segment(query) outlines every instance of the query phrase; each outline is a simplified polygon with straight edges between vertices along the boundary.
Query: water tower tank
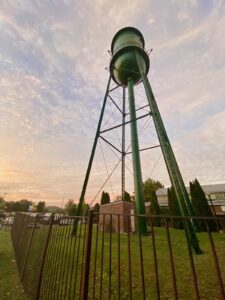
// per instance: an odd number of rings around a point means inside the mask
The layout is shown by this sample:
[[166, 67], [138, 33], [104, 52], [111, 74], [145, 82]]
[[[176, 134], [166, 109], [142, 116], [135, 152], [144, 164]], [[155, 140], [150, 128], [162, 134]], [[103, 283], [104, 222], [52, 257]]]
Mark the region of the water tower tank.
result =
[[147, 54], [144, 49], [145, 44], [143, 36], [140, 31], [133, 27], [125, 27], [118, 31], [114, 37], [111, 45], [112, 59], [110, 63], [110, 71], [113, 79], [117, 84], [121, 85], [126, 86], [129, 78], [133, 78], [134, 84], [138, 84], [141, 80], [141, 74], [140, 74], [135, 53], [138, 57], [141, 68], [143, 73], [147, 74], [149, 70], [149, 58]]

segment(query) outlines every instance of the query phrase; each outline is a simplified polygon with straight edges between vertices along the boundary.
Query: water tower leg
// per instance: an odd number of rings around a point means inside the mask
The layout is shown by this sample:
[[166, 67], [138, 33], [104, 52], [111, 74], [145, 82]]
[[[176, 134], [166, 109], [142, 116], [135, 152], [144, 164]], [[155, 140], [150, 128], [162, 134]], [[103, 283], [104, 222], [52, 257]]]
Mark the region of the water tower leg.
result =
[[125, 149], [125, 121], [126, 117], [125, 104], [126, 97], [125, 92], [125, 87], [123, 87], [123, 96], [122, 113], [122, 142], [121, 153], [122, 151], [121, 158], [121, 182], [122, 180], [121, 189], [121, 195], [122, 201], [124, 201], [125, 183], [125, 158], [126, 154]]
[[[143, 83], [146, 93], [156, 130], [161, 147], [164, 158], [170, 179], [175, 191], [179, 206], [182, 216], [193, 216], [193, 212], [191, 203], [183, 181], [182, 175], [181, 174], [174, 154], [162, 120], [157, 104], [148, 79], [147, 75], [141, 72]], [[202, 252], [199, 246], [199, 242], [196, 235], [194, 222], [191, 218], [188, 223], [188, 231], [190, 240], [193, 248], [197, 255], [202, 253]], [[138, 53], [136, 53], [136, 59], [139, 64], [139, 68], [141, 71], [139, 60]]]
[[[143, 215], [145, 214], [145, 210], [144, 195], [142, 177], [140, 160], [139, 147], [137, 128], [136, 119], [135, 98], [134, 95], [134, 85], [133, 81], [130, 77], [128, 80], [128, 90], [129, 102], [130, 116], [130, 120], [132, 120], [131, 125], [131, 134], [132, 154], [133, 164], [134, 182], [135, 198], [136, 206], [136, 210], [138, 215]], [[144, 217], [138, 217], [138, 227], [139, 231], [142, 235], [146, 235], [147, 233], [147, 225], [146, 218]]]
[[[103, 103], [99, 120], [95, 137], [94, 142], [92, 149], [91, 154], [88, 165], [86, 173], [85, 178], [82, 189], [81, 195], [79, 201], [78, 207], [77, 209], [76, 216], [81, 216], [82, 214], [82, 208], [85, 196], [87, 186], [91, 169], [94, 157], [98, 139], [99, 138], [102, 121], [105, 109], [105, 107], [109, 91], [109, 89], [111, 81], [111, 75], [110, 75]], [[73, 227], [72, 234], [73, 236], [76, 232], [77, 224], [77, 220], [75, 220]]]

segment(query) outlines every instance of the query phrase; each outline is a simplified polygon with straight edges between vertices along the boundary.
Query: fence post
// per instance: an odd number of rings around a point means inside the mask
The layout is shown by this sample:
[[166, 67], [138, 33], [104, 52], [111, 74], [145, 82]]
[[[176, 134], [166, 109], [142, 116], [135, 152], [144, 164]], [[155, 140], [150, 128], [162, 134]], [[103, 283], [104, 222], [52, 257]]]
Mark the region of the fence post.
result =
[[223, 283], [223, 281], [219, 265], [219, 263], [217, 255], [215, 246], [210, 229], [208, 222], [210, 220], [205, 219], [204, 222], [207, 229], [209, 239], [213, 255], [213, 257], [215, 265], [217, 276], [219, 287], [221, 299], [225, 299], [225, 293]]
[[85, 244], [84, 264], [83, 271], [82, 281], [81, 288], [81, 292], [80, 299], [83, 300], [87, 300], [88, 298], [88, 285], [89, 281], [90, 263], [91, 252], [92, 238], [93, 220], [94, 215], [93, 212], [94, 211], [90, 211], [88, 219], [88, 227], [87, 238]]
[[28, 258], [28, 256], [29, 254], [32, 241], [34, 232], [36, 225], [37, 218], [38, 214], [37, 216], [36, 214], [34, 224], [32, 230], [31, 235], [27, 249], [26, 254], [24, 261], [23, 267], [21, 275], [21, 281], [23, 281], [24, 274]]
[[41, 264], [38, 279], [38, 283], [37, 287], [36, 298], [34, 299], [38, 300], [40, 296], [41, 286], [42, 284], [43, 274], [45, 263], [47, 251], [49, 243], [50, 236], [53, 223], [54, 218], [54, 214], [52, 214], [49, 221], [49, 226], [45, 243], [44, 248], [43, 255], [41, 260]]

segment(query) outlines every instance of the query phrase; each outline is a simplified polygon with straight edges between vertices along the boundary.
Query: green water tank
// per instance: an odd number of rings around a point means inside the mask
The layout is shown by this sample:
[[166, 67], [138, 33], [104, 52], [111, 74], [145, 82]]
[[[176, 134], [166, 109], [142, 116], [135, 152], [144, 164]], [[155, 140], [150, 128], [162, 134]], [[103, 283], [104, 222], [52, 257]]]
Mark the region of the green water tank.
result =
[[133, 27], [125, 27], [118, 31], [114, 37], [111, 45], [112, 59], [110, 63], [110, 71], [113, 79], [116, 83], [120, 85], [127, 86], [128, 80], [129, 78], [133, 78], [134, 84], [138, 84], [141, 80], [141, 74], [140, 74], [137, 62], [137, 56], [143, 73], [147, 74], [149, 70], [149, 58], [147, 54], [144, 49], [145, 45], [143, 36], [140, 31]]

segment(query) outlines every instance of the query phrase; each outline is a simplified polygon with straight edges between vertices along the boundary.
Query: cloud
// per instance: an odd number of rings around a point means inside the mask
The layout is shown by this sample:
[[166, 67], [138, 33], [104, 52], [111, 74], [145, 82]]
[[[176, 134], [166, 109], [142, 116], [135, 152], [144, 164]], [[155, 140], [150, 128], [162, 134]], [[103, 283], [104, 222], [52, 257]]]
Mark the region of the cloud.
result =
[[[223, 1], [210, 1], [202, 3], [198, 1], [130, 1], [45, 1], [25, 1], [2, 1], [0, 17], [0, 59], [1, 65], [0, 92], [1, 110], [0, 137], [3, 142], [0, 151], [0, 187], [3, 192], [8, 192], [8, 199], [32, 198], [37, 201], [41, 200], [60, 205], [63, 193], [68, 191], [77, 201], [80, 193], [98, 121], [109, 74], [105, 69], [111, 60], [108, 51], [113, 36], [122, 26], [135, 26], [142, 31], [146, 41], [146, 49], [154, 48], [151, 57], [151, 68], [149, 77], [170, 138], [186, 181], [196, 176], [204, 183], [222, 181], [224, 161], [224, 142], [221, 136], [224, 132], [217, 127], [223, 128], [225, 88], [223, 84], [225, 71], [224, 48], [225, 21], [224, 14], [225, 9]], [[154, 167], [161, 154], [159, 150], [142, 154], [143, 178], [154, 170], [152, 176], [170, 185], [162, 157], [155, 168]], [[107, 176], [105, 165], [99, 144], [98, 146], [86, 198], [92, 200]], [[140, 138], [140, 147], [156, 143], [155, 134], [151, 123], [147, 123], [146, 131]], [[108, 106], [103, 124], [107, 126], [120, 122], [120, 115], [116, 113], [116, 109]], [[113, 192], [109, 182], [106, 188], [113, 194], [120, 193], [120, 166], [111, 180], [114, 187]], [[113, 169], [119, 159], [103, 144], [109, 172]], [[143, 96], [137, 96], [137, 106], [146, 103], [143, 90], [139, 87], [135, 90]], [[120, 148], [120, 131], [108, 135]], [[127, 171], [127, 190], [133, 192], [132, 175]], [[114, 95], [120, 105], [121, 94], [118, 90]], [[131, 161], [127, 159], [128, 168], [132, 169]], [[129, 129], [127, 129], [127, 143], [129, 143]]]

